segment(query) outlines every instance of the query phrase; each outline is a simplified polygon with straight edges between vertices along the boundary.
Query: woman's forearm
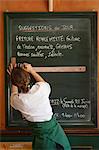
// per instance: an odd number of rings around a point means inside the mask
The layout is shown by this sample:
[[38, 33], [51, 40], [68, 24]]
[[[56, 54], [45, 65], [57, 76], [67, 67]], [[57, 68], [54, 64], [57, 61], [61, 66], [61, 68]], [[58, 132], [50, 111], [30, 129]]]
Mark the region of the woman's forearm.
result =
[[45, 80], [35, 71], [33, 70], [35, 69], [31, 69], [31, 72], [30, 72], [34, 78], [37, 82], [45, 82]]
[[12, 93], [16, 92], [14, 93], [18, 93], [18, 89], [17, 86], [16, 86], [12, 84], [11, 91]]

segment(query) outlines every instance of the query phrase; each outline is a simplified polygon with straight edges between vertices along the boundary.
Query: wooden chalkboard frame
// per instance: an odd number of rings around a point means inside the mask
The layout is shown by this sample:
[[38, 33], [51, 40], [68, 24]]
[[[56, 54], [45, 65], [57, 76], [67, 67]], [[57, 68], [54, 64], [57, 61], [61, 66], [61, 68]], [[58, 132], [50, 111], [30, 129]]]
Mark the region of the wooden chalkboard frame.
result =
[[[19, 18], [22, 19], [26, 17], [29, 18], [53, 18], [53, 19], [61, 17], [62, 18], [82, 18], [86, 18], [90, 19], [91, 25], [91, 66], [90, 64], [91, 70], [90, 74], [91, 76], [91, 87], [90, 91], [94, 91], [93, 92], [91, 95], [91, 100], [92, 98], [91, 104], [93, 108], [91, 110], [91, 120], [90, 120], [87, 122], [77, 122], [68, 121], [70, 122], [59, 121], [61, 125], [62, 125], [65, 127], [97, 127], [97, 12], [75, 12], [57, 13], [46, 13], [42, 12], [38, 13], [26, 12], [5, 12], [4, 15], [4, 30], [5, 52], [5, 71], [6, 71], [9, 64], [10, 60], [12, 56], [11, 36], [10, 26], [11, 20], [15, 18]], [[14, 121], [16, 120], [11, 119], [11, 112], [10, 101], [8, 101], [8, 100], [10, 96], [10, 87], [11, 87], [7, 73], [5, 73], [5, 92], [6, 110], [6, 126], [9, 127], [27, 127], [27, 122], [24, 120], [20, 120]], [[13, 119], [13, 116], [12, 117]]]

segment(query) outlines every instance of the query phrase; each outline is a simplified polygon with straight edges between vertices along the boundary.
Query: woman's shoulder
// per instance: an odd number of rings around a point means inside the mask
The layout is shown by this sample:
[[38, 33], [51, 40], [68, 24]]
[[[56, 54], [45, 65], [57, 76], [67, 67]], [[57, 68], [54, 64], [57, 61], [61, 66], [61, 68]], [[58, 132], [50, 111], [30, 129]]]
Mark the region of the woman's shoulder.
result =
[[31, 88], [29, 91], [31, 94], [31, 92], [34, 93], [38, 91], [42, 92], [42, 91], [46, 90], [45, 91], [49, 89], [50, 91], [50, 86], [48, 82], [36, 82]]

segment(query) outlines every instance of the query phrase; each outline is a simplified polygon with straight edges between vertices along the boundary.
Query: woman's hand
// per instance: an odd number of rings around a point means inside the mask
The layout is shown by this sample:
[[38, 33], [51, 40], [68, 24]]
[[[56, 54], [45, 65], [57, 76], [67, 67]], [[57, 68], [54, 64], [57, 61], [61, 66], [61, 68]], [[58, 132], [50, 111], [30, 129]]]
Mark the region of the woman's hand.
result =
[[8, 67], [7, 72], [11, 77], [12, 70], [17, 67], [16, 61], [16, 57], [11, 57], [11, 62]]
[[37, 82], [45, 82], [45, 81], [35, 70], [31, 65], [32, 64], [24, 63], [22, 69], [23, 69], [28, 72], [31, 73], [31, 74]]
[[22, 69], [23, 69], [28, 72], [31, 73], [32, 71], [36, 72], [35, 71], [31, 65], [32, 64], [24, 63], [23, 64]]
[[7, 72], [9, 75], [10, 77], [12, 72], [12, 71], [17, 65], [18, 64], [13, 65], [11, 62], [10, 65], [8, 67]]

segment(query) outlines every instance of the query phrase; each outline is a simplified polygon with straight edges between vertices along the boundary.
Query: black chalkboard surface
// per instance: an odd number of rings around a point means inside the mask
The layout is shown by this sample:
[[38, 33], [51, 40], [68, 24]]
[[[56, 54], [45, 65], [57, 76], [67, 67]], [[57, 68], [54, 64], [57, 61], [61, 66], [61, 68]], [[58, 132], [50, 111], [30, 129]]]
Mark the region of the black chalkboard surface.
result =
[[[11, 57], [15, 57], [18, 64], [25, 62], [31, 63], [40, 74], [44, 77], [46, 81], [50, 83], [52, 90], [50, 97], [50, 101], [53, 108], [54, 114], [59, 122], [64, 126], [73, 127], [87, 127], [85, 126], [96, 127], [97, 125], [97, 64], [97, 31], [96, 33], [97, 25], [97, 12], [83, 12], [49, 13], [28, 13], [4, 13], [5, 23], [5, 50], [6, 62], [5, 61], [6, 70], [11, 58]], [[12, 109], [10, 105], [10, 84], [6, 74], [6, 99], [7, 121], [7, 126], [27, 126], [27, 121], [23, 120], [19, 112]]]

